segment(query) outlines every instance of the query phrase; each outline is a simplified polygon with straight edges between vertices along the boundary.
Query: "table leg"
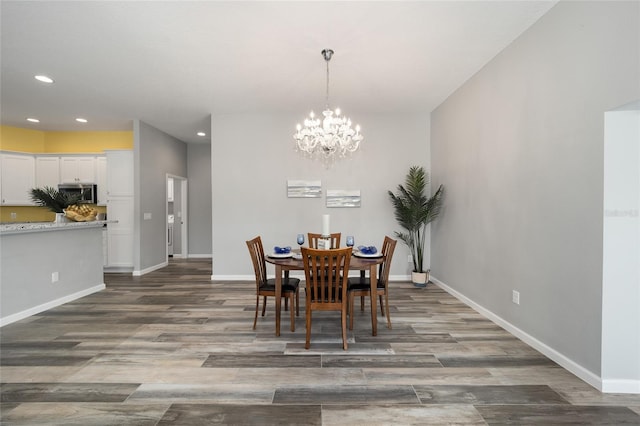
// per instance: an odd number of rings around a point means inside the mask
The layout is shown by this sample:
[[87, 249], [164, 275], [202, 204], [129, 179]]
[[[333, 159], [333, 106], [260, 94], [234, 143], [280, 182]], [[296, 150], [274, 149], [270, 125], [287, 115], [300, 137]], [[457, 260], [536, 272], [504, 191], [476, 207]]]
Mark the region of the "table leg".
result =
[[[275, 299], [276, 331], [276, 336], [280, 336], [280, 331], [281, 309], [281, 300], [282, 278], [282, 268], [280, 265], [276, 265], [275, 270], [275, 283], [276, 281], [275, 288]], [[294, 309], [291, 306], [290, 309]]]
[[370, 273], [369, 271], [370, 279], [370, 293], [371, 311], [372, 331], [372, 335], [375, 336], [377, 335], [377, 265], [373, 263], [370, 267]]

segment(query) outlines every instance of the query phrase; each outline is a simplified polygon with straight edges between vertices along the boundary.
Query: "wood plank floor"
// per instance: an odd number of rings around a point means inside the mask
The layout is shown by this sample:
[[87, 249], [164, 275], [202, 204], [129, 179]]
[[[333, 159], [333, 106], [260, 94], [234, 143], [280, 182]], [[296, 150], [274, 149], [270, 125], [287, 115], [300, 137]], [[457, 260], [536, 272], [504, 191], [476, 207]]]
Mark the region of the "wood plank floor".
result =
[[303, 305], [294, 332], [290, 332], [288, 314], [283, 315], [282, 335], [276, 338], [272, 298], [266, 316], [258, 320], [257, 330], [252, 330], [255, 298], [254, 282], [210, 282], [210, 260], [173, 260], [168, 267], [140, 277], [122, 274], [105, 275], [108, 289], [1, 328], [1, 425], [203, 425], [207, 424], [260, 425], [382, 425], [423, 424], [492, 425], [519, 424], [640, 425], [640, 395], [604, 395], [434, 285], [418, 290], [409, 283], [392, 283], [390, 298], [393, 329], [388, 329], [379, 313], [379, 336], [370, 336], [370, 310], [356, 311], [354, 330], [349, 333], [349, 351], [342, 351], [338, 315], [328, 312], [314, 315], [311, 350], [304, 350], [305, 329]]

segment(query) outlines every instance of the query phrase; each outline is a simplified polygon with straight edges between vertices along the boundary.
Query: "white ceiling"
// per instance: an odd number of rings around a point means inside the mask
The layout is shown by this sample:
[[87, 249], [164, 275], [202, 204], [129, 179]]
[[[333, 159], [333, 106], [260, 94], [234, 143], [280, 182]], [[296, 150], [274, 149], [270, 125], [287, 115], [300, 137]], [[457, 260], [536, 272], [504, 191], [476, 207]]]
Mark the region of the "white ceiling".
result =
[[[194, 133], [208, 130], [209, 115], [270, 112], [291, 113], [292, 127], [312, 109], [319, 111], [324, 107], [326, 66], [320, 52], [327, 47], [336, 51], [330, 63], [330, 102], [356, 120], [358, 114], [432, 110], [553, 6], [556, 1], [431, 1], [323, 2], [115, 1], [2, 1], [0, 7], [1, 29], [1, 124], [43, 130], [130, 130], [136, 117], [186, 142], [203, 142]], [[45, 85], [32, 77], [43, 73], [55, 79], [55, 85]], [[26, 122], [27, 116], [41, 119], [39, 125]], [[75, 122], [76, 116], [90, 120], [86, 125]]]

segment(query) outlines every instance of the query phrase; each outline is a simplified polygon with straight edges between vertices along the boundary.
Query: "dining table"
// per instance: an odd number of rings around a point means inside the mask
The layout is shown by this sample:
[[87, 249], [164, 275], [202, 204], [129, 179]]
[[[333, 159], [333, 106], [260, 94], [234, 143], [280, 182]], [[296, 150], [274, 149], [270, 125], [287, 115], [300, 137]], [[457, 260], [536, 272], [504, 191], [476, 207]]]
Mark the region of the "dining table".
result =
[[[287, 274], [291, 271], [304, 271], [304, 263], [301, 257], [298, 253], [292, 253], [292, 257], [277, 257], [265, 256], [265, 260], [269, 263], [275, 265], [275, 299], [276, 307], [275, 311], [276, 319], [276, 336], [280, 336], [281, 310], [281, 292], [282, 288], [283, 274]], [[371, 291], [371, 295], [370, 299], [371, 309], [372, 335], [377, 336], [377, 299], [376, 295], [377, 287], [377, 272], [378, 266], [384, 262], [384, 256], [372, 257], [362, 257], [352, 254], [349, 266], [349, 270], [358, 270], [364, 273], [369, 272]]]

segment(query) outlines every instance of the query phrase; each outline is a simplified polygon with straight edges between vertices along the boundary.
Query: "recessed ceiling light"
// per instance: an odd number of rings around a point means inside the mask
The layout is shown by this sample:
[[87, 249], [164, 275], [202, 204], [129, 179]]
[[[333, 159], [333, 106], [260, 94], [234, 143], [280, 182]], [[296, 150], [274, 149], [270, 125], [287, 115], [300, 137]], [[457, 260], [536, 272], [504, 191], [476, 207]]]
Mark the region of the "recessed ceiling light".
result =
[[76, 118], [75, 120], [78, 122], [83, 123], [87, 123], [88, 121], [87, 119], [81, 118]]
[[202, 132], [198, 132], [197, 135], [197, 136], [201, 136], [202, 137], [206, 136], [206, 133]]
[[40, 121], [39, 119], [33, 118], [27, 118], [27, 121], [35, 123], [39, 123]]
[[47, 76], [43, 75], [36, 75], [35, 78], [36, 79], [39, 81], [46, 83], [53, 83], [54, 81], [54, 80]]

